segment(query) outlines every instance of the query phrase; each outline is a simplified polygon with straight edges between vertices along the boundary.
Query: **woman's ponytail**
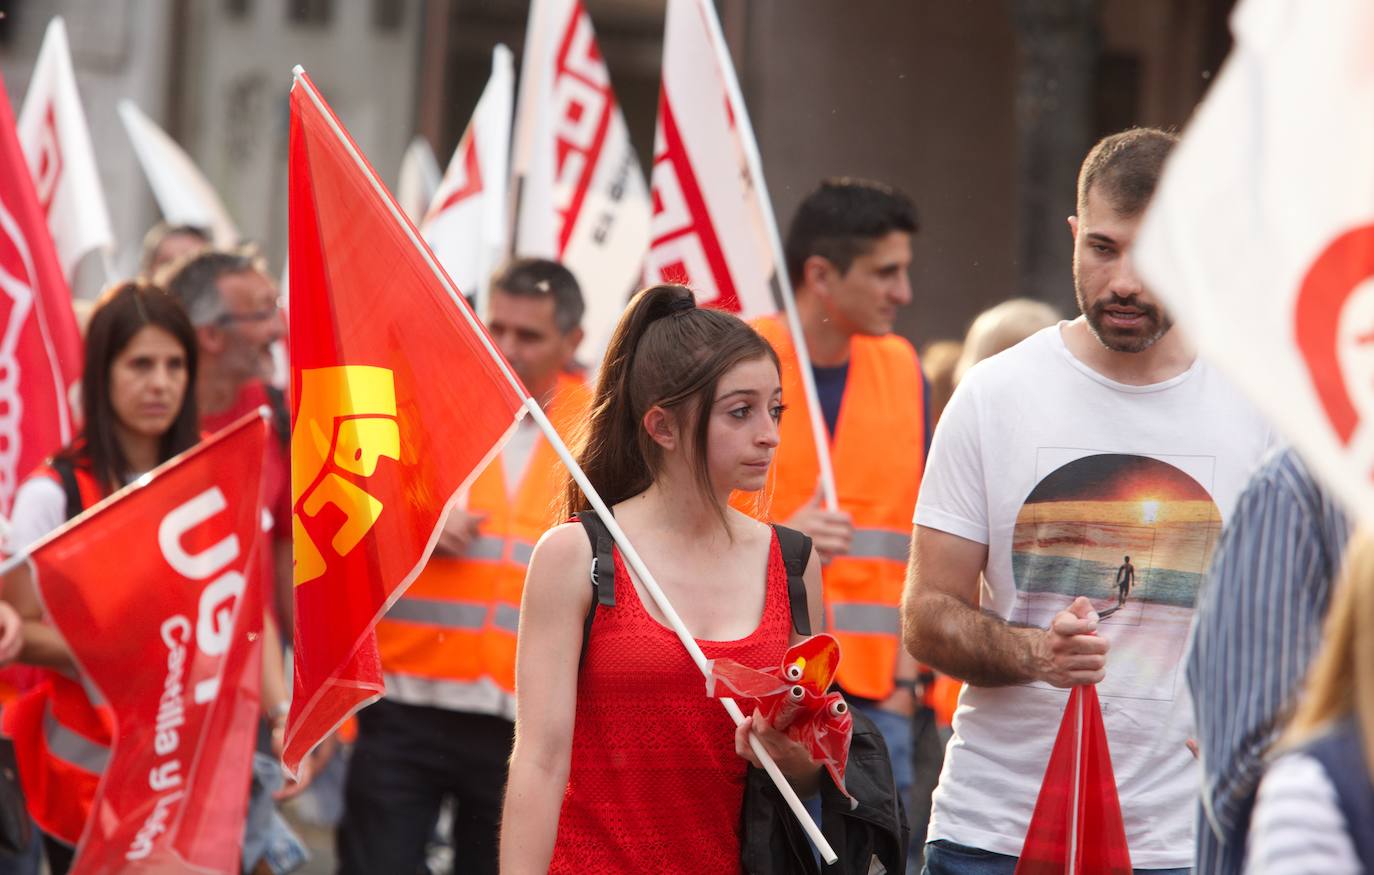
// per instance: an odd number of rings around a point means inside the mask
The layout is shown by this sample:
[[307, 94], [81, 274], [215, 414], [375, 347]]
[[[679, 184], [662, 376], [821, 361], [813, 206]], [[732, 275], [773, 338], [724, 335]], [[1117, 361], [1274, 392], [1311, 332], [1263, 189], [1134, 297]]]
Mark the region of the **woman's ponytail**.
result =
[[[662, 285], [644, 289], [632, 299], [613, 333], [599, 373], [591, 413], [574, 441], [574, 450], [583, 471], [606, 503], [611, 505], [646, 489], [653, 478], [640, 443], [641, 428], [632, 403], [629, 379], [637, 348], [649, 325], [675, 312], [696, 307], [692, 291], [682, 286]], [[569, 478], [564, 501], [564, 516], [568, 517], [590, 505], [577, 482]]]
[[[682, 414], [712, 403], [719, 377], [734, 364], [767, 355], [777, 365], [777, 356], [763, 338], [738, 318], [720, 311], [697, 308], [692, 290], [680, 285], [659, 285], [642, 290], [632, 299], [615, 330], [601, 367], [590, 416], [572, 445], [580, 465], [605, 503], [612, 506], [645, 490], [652, 483], [659, 460], [659, 449], [642, 426], [643, 416], [655, 405], [674, 412], [685, 430], [687, 423]], [[698, 416], [692, 448], [702, 488], [710, 489], [706, 465], [706, 420]], [[570, 478], [563, 506], [565, 518], [590, 506], [580, 487]]]

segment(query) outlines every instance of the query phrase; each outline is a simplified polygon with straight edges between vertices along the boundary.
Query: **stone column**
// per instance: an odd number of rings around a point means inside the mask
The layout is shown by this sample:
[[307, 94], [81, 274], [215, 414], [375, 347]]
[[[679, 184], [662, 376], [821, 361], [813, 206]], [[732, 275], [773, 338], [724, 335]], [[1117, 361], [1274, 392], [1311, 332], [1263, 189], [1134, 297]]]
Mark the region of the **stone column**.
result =
[[1017, 159], [1020, 190], [1017, 252], [1019, 261], [1020, 294], [1047, 300], [1068, 315], [1076, 313], [1071, 274], [1072, 253], [1065, 218], [1074, 212], [1077, 170], [1093, 139], [1093, 74], [1099, 44], [1094, 0], [1013, 0], [1018, 66], [1015, 107], [1019, 143]]

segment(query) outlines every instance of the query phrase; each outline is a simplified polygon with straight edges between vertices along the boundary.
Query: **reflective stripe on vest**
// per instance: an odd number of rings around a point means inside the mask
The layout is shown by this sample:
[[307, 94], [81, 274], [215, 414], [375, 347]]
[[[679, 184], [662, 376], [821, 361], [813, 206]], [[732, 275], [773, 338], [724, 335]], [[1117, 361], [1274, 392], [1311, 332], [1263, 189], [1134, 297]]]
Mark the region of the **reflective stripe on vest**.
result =
[[99, 774], [103, 772], [109, 760], [110, 749], [66, 727], [59, 722], [48, 703], [45, 707], [43, 717], [43, 728], [45, 741], [51, 755], [77, 768], [90, 773]]
[[404, 703], [473, 713], [490, 714], [513, 720], [515, 716], [515, 698], [488, 677], [473, 681], [463, 681], [418, 676], [386, 671], [385, 675], [386, 697], [391, 700]]
[[396, 601], [386, 614], [387, 619], [419, 623], [456, 629], [479, 630], [485, 626], [489, 606], [484, 603], [449, 601], [406, 596]]
[[[484, 535], [473, 539], [462, 558], [483, 561], [499, 561], [505, 558], [505, 539], [498, 536]], [[510, 561], [518, 565], [527, 566], [534, 550], [534, 544], [521, 540], [513, 540], [511, 544]]]
[[[486, 603], [439, 600], [405, 596], [397, 600], [387, 612], [387, 619], [465, 630], [479, 630], [485, 627], [490, 608]], [[515, 634], [519, 623], [519, 609], [506, 604], [497, 604], [492, 622], [495, 628]]]
[[905, 532], [897, 532], [880, 529], [854, 529], [849, 550], [846, 556], [859, 559], [883, 559], [906, 563], [910, 548], [910, 534]]
[[898, 635], [900, 631], [900, 616], [898, 608], [875, 604], [843, 603], [832, 606], [832, 617], [833, 631], [843, 633]]
[[493, 619], [493, 627], [516, 634], [518, 630], [519, 620], [519, 609], [503, 603], [496, 606], [495, 615]]
[[498, 561], [503, 559], [505, 540], [498, 536], [479, 536], [471, 541], [463, 558], [467, 559], [489, 561]]
[[528, 567], [535, 545], [529, 542], [520, 540], [516, 540], [512, 542], [511, 556], [511, 561], [516, 564]]

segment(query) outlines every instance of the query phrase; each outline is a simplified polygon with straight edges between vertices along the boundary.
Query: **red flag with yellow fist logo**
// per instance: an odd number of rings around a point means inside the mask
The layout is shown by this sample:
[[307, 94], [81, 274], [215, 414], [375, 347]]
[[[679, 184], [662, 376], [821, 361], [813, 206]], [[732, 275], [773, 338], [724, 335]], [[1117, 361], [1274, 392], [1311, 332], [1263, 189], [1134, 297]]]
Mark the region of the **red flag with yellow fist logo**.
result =
[[289, 162], [290, 346], [293, 410], [291, 440], [295, 603], [294, 691], [282, 760], [294, 772], [308, 751], [357, 708], [382, 694], [384, 687], [373, 626], [428, 561], [448, 507], [499, 448], [521, 414], [526, 394], [414, 229], [300, 68], [292, 90]]

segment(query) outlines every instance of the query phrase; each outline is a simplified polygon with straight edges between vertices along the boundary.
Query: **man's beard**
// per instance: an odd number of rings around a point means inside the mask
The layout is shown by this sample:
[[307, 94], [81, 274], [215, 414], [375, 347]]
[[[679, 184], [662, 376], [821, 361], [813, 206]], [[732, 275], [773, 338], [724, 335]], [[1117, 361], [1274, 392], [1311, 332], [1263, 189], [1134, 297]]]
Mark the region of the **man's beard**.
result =
[[[1173, 327], [1173, 320], [1157, 306], [1141, 302], [1135, 294], [1123, 298], [1114, 294], [1108, 300], [1101, 300], [1090, 307], [1085, 307], [1083, 295], [1079, 292], [1078, 303], [1092, 333], [1104, 347], [1114, 352], [1139, 353], [1146, 351], [1165, 335]], [[1118, 328], [1106, 324], [1106, 311], [1107, 307], [1129, 307], [1140, 312], [1140, 325], [1133, 329]]]

